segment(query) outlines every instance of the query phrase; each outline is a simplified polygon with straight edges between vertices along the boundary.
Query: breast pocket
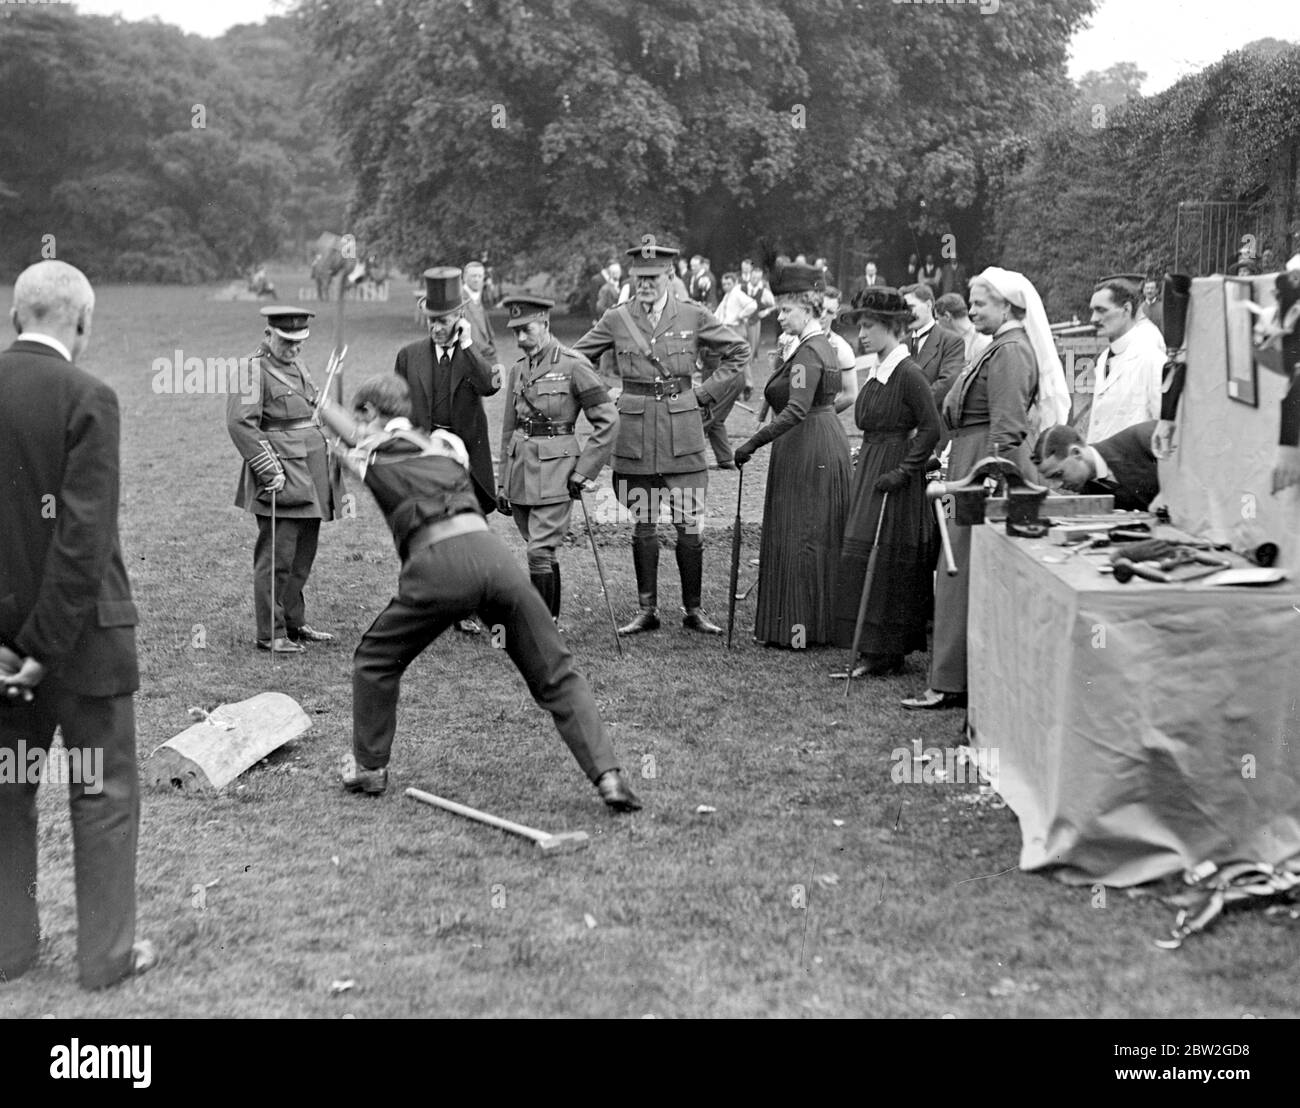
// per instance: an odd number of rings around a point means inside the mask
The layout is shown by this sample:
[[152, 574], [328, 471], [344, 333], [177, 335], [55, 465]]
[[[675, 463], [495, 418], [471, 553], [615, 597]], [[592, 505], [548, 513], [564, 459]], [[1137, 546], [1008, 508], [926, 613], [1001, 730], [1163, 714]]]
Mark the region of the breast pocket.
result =
[[[281, 438], [272, 444], [284, 470], [285, 487], [276, 494], [276, 508], [291, 508], [304, 507], [316, 503], [315, 484], [308, 459], [309, 451], [306, 442], [296, 438]], [[269, 493], [262, 498], [269, 501]]]
[[693, 393], [685, 393], [667, 400], [671, 429], [672, 451], [675, 458], [703, 451], [705, 447], [705, 437], [701, 412]]
[[537, 408], [549, 418], [555, 420], [563, 420], [571, 418], [573, 405], [570, 398], [570, 386], [568, 380], [543, 380], [538, 382], [529, 390]]
[[645, 454], [646, 406], [647, 396], [630, 396], [625, 393], [619, 397], [617, 406], [620, 419], [618, 439], [614, 451], [615, 457], [640, 460]]

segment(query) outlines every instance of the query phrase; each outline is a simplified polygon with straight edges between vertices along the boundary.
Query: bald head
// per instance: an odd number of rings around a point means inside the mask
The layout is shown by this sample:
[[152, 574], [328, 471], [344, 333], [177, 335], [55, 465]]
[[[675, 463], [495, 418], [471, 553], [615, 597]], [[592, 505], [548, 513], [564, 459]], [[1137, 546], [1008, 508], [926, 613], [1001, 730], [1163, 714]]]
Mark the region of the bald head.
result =
[[94, 302], [94, 293], [88, 280], [80, 270], [62, 261], [46, 260], [30, 266], [19, 275], [14, 285], [14, 299], [11, 317], [18, 333], [37, 332], [59, 340], [72, 351], [74, 361], [84, 349], [89, 340]]

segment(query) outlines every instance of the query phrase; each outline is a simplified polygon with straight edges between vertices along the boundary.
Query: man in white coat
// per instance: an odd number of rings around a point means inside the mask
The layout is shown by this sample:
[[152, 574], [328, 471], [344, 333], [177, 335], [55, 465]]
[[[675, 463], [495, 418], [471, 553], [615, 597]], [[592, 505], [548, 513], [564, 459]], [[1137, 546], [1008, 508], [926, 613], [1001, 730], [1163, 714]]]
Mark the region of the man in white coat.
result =
[[1159, 331], [1147, 320], [1137, 318], [1140, 299], [1137, 286], [1124, 277], [1105, 278], [1097, 287], [1090, 302], [1093, 323], [1110, 345], [1099, 357], [1095, 371], [1094, 392], [1086, 439], [1091, 444], [1107, 439], [1135, 424], [1159, 419], [1162, 375], [1166, 352]]

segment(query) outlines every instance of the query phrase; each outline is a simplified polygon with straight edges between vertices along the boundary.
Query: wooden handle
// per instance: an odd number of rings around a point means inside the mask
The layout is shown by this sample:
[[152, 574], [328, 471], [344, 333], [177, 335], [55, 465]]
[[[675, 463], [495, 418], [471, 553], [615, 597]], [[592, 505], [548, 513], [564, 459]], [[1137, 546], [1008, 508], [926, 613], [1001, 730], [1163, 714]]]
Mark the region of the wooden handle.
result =
[[946, 516], [942, 502], [936, 499], [934, 503], [941, 543], [946, 565], [946, 571], [950, 577], [956, 575], [958, 571], [953, 554], [947, 524]]
[[549, 834], [525, 826], [423, 791], [412, 787], [405, 790], [407, 796], [422, 802], [451, 812], [525, 837], [537, 842], [550, 838]]

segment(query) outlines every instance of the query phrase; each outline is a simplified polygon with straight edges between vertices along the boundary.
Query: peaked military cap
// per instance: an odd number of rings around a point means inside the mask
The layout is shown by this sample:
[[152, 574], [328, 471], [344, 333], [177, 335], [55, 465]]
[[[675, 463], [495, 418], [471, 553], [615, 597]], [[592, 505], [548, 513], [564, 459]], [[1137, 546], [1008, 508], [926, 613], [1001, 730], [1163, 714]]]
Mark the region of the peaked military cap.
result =
[[1139, 290], [1146, 280], [1156, 278], [1149, 278], [1145, 275], [1140, 273], [1129, 273], [1125, 274], [1114, 274], [1098, 278], [1093, 291], [1099, 290], [1108, 283], [1117, 281], [1134, 286], [1135, 291]]
[[671, 271], [676, 258], [681, 254], [677, 249], [656, 244], [651, 236], [647, 236], [647, 240], [641, 245], [632, 247], [625, 252], [630, 261], [628, 267], [629, 274], [633, 277], [643, 275], [656, 275]]
[[555, 301], [544, 297], [528, 294], [518, 294], [501, 298], [500, 305], [507, 308], [509, 312], [507, 324], [510, 328], [522, 327], [533, 321], [549, 321], [549, 310], [554, 306]]
[[267, 318], [269, 326], [273, 332], [287, 341], [297, 342], [306, 339], [309, 333], [309, 321], [316, 314], [312, 311], [295, 306], [273, 305], [260, 309], [261, 314]]

